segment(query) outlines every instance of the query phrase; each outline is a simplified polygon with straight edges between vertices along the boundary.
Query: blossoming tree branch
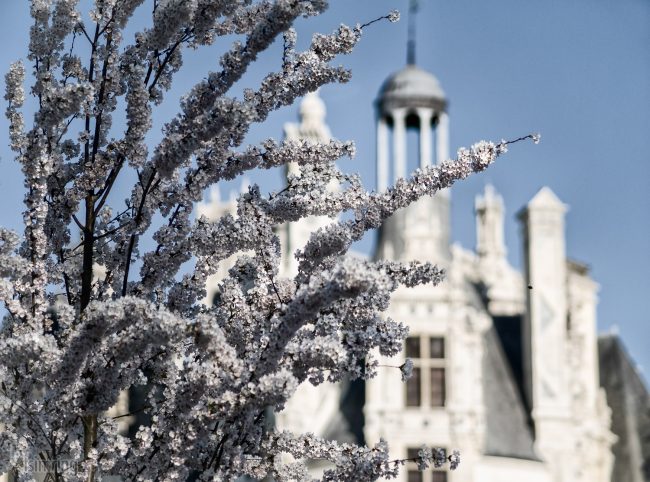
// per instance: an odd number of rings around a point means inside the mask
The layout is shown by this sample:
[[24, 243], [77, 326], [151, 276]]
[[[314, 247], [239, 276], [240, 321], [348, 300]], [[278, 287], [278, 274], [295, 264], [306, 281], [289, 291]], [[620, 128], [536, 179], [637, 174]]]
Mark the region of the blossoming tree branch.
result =
[[[405, 461], [391, 458], [386, 443], [364, 448], [274, 429], [267, 419], [271, 412], [281, 410], [299, 384], [373, 377], [377, 364], [372, 353], [397, 354], [407, 333], [405, 325], [382, 316], [396, 287], [441, 282], [444, 273], [429, 263], [370, 262], [346, 256], [351, 244], [403, 207], [488, 167], [510, 142], [483, 142], [459, 151], [457, 159], [417, 171], [385, 192], [367, 192], [358, 177], [339, 172], [334, 161], [354, 154], [354, 144], [335, 141], [325, 144], [269, 140], [259, 145], [244, 145], [250, 126], [324, 84], [348, 81], [351, 72], [330, 63], [337, 55], [351, 52], [367, 25], [342, 26], [328, 35], [315, 34], [306, 50], [298, 51], [292, 25], [297, 18], [321, 14], [328, 6], [325, 0], [95, 0], [90, 16], [78, 10], [77, 0], [32, 0], [28, 59], [12, 65], [6, 76], [6, 114], [10, 122], [10, 142], [25, 179], [24, 233], [0, 230], [0, 299], [6, 310], [0, 334], [0, 470], [21, 481], [35, 477], [30, 460], [75, 461], [76, 465], [48, 464], [49, 481], [94, 481], [109, 473], [127, 480], [231, 480], [242, 475], [279, 480], [302, 480], [309, 477], [304, 460], [323, 459], [331, 463], [322, 480], [374, 480], [395, 475]], [[227, 215], [213, 222], [190, 214], [208, 187], [251, 170], [272, 168], [292, 162], [302, 167], [283, 190], [265, 194], [255, 184], [237, 198], [237, 218]], [[181, 100], [179, 114], [165, 121], [163, 138], [156, 146], [145, 143], [156, 107], [170, 88], [187, 49], [205, 48], [232, 34], [241, 37]], [[276, 227], [311, 215], [335, 216], [346, 211], [353, 215], [315, 232], [298, 256], [300, 272], [291, 280], [278, 276], [280, 250]], [[131, 438], [118, 433], [119, 416], [107, 414], [121, 392], [142, 384], [150, 388], [142, 409], [152, 418]], [[239, 97], [229, 93], [255, 59], [275, 41], [285, 42], [281, 67]], [[213, 307], [202, 304], [207, 278], [232, 254], [238, 259], [219, 286], [220, 296]], [[153, 14], [129, 43], [122, 32], [140, 6]], [[126, 200], [112, 205], [112, 193], [122, 179], [135, 179]], [[450, 462], [426, 447], [417, 456], [420, 467]], [[28, 123], [23, 116], [26, 81], [37, 110]], [[126, 123], [112, 125], [112, 116], [126, 108]], [[141, 240], [152, 235], [155, 248], [146, 249]], [[343, 187], [335, 193], [326, 188], [333, 179]]]

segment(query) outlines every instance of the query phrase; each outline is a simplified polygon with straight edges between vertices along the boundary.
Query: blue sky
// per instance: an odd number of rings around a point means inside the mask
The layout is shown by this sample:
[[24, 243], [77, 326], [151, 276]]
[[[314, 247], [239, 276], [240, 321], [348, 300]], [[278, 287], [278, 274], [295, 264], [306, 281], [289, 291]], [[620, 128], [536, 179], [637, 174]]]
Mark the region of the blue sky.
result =
[[[453, 239], [466, 247], [475, 246], [473, 199], [490, 182], [503, 195], [506, 206], [506, 236], [509, 260], [518, 267], [521, 263], [521, 250], [515, 213], [545, 184], [571, 207], [567, 215], [567, 256], [591, 265], [593, 276], [600, 285], [599, 329], [606, 332], [616, 326], [634, 359], [650, 371], [649, 326], [650, 286], [650, 2], [643, 0], [538, 0], [446, 1], [422, 0], [417, 35], [417, 63], [437, 76], [450, 101], [451, 151], [481, 139], [497, 140], [534, 132], [543, 134], [540, 145], [519, 144], [487, 171], [455, 186], [452, 193]], [[323, 87], [321, 94], [328, 106], [328, 121], [336, 138], [356, 140], [358, 157], [340, 164], [344, 170], [360, 172], [368, 187], [374, 187], [374, 100], [384, 78], [405, 65], [406, 20], [393, 24], [382, 22], [369, 27], [355, 52], [336, 61], [353, 69], [353, 78], [347, 85]], [[299, 45], [305, 45], [313, 31], [332, 31], [340, 23], [363, 23], [396, 8], [405, 12], [408, 0], [330, 0], [331, 10], [322, 17], [298, 22]], [[151, 140], [160, 138], [159, 128], [177, 109], [179, 96], [210, 69], [216, 69], [220, 52], [229, 46], [230, 38], [213, 48], [186, 54], [185, 64], [167, 101], [155, 112], [156, 124]], [[10, 62], [25, 56], [29, 21], [27, 1], [4, 1], [0, 6], [0, 66], [5, 72]], [[0, 144], [0, 225], [19, 229], [21, 220], [22, 178], [7, 146], [7, 135]], [[268, 137], [281, 137], [283, 123], [296, 119], [296, 106], [274, 113], [265, 124], [250, 129], [250, 143]], [[236, 87], [255, 87], [266, 72], [279, 67], [280, 45], [275, 44]], [[280, 174], [253, 175], [251, 179], [268, 187], [280, 185]], [[369, 251], [373, 239], [366, 239], [358, 249]], [[5, 118], [0, 120], [0, 131], [7, 133]], [[144, 20], [148, 12], [140, 8], [138, 16]]]

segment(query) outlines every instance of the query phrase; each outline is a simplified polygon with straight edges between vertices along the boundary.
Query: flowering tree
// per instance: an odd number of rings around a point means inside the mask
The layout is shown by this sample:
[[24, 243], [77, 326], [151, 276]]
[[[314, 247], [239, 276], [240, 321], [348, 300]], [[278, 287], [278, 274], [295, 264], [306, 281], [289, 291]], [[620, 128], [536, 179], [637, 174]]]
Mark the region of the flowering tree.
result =
[[[326, 459], [332, 463], [323, 480], [373, 480], [394, 475], [404, 461], [391, 460], [385, 443], [363, 448], [275, 430], [266, 419], [270, 411], [280, 411], [299, 383], [374, 376], [373, 349], [387, 356], [399, 352], [407, 327], [381, 316], [397, 286], [441, 282], [443, 273], [431, 264], [362, 261], [345, 256], [352, 243], [401, 208], [488, 166], [510, 144], [482, 142], [442, 165], [417, 171], [385, 192], [366, 192], [358, 177], [340, 173], [334, 160], [355, 154], [353, 144], [334, 141], [324, 145], [269, 140], [259, 145], [243, 146], [250, 124], [264, 121], [270, 112], [327, 83], [348, 81], [350, 72], [329, 64], [336, 55], [351, 52], [365, 26], [342, 26], [330, 35], [314, 35], [307, 50], [297, 52], [292, 24], [297, 17], [320, 14], [327, 6], [325, 0], [95, 0], [90, 23], [83, 21], [75, 0], [31, 0], [30, 91], [38, 107], [29, 128], [23, 121], [25, 66], [14, 63], [6, 77], [11, 146], [25, 176], [24, 236], [0, 229], [0, 298], [6, 309], [0, 339], [0, 470], [24, 481], [35, 476], [28, 460], [77, 461], [76, 465], [48, 464], [51, 480], [94, 480], [108, 473], [135, 480], [209, 479], [230, 480], [241, 475], [289, 480], [306, 478], [304, 459]], [[219, 69], [193, 86], [182, 100], [179, 114], [165, 124], [163, 141], [149, 149], [145, 141], [154, 107], [159, 104], [181, 66], [184, 49], [210, 45], [219, 37], [236, 34], [244, 38], [222, 56]], [[238, 198], [238, 217], [226, 216], [214, 222], [190, 217], [193, 206], [207, 187], [250, 170], [271, 168], [291, 162], [302, 166], [283, 190], [265, 195], [254, 185]], [[292, 280], [278, 277], [279, 245], [275, 227], [311, 215], [333, 215], [352, 211], [352, 217], [315, 232], [299, 256], [299, 272]], [[119, 434], [117, 417], [106, 414], [121, 392], [139, 384], [151, 387], [141, 409], [151, 414], [151, 423], [139, 427], [133, 439]], [[280, 36], [285, 40], [282, 67], [238, 99], [227, 94], [259, 54]], [[207, 277], [232, 254], [239, 258], [220, 285], [220, 297], [212, 308], [202, 304]], [[136, 8], [152, 8], [152, 24], [138, 32], [132, 45], [123, 42], [122, 32]], [[137, 179], [124, 203], [110, 206], [109, 198], [119, 179], [130, 173]], [[425, 448], [418, 459], [421, 464], [445, 462]], [[126, 108], [126, 125], [111, 127], [112, 114]], [[148, 251], [141, 247], [142, 236], [152, 233], [156, 247]], [[326, 188], [332, 179], [344, 186], [335, 193]], [[152, 224], [156, 216], [165, 220], [157, 229]]]

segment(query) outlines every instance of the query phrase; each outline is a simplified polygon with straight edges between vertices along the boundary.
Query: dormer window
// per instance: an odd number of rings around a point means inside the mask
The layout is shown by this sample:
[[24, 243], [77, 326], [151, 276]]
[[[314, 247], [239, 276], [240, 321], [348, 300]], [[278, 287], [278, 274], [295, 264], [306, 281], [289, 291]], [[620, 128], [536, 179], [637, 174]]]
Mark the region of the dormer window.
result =
[[405, 355], [413, 361], [414, 366], [411, 378], [407, 380], [405, 402], [407, 407], [444, 407], [446, 400], [445, 342], [444, 337], [413, 336], [407, 338], [405, 344]]

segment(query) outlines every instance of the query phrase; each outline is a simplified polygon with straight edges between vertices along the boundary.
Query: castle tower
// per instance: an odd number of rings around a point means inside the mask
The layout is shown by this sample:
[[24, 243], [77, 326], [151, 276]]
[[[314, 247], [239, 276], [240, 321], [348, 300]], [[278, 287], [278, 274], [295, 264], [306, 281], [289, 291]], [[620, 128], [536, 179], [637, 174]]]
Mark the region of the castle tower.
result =
[[[276, 423], [279, 428], [290, 430], [296, 433], [311, 432], [321, 436], [330, 436], [337, 435], [337, 430], [344, 433], [347, 427], [339, 412], [341, 393], [341, 385], [327, 382], [315, 387], [308, 383], [302, 384], [286, 405], [286, 409], [276, 414]], [[285, 139], [295, 141], [306, 141], [312, 143], [328, 143], [331, 139], [331, 132], [326, 122], [326, 106], [316, 91], [305, 95], [299, 106], [299, 123], [285, 123], [284, 128]], [[282, 225], [278, 231], [282, 252], [282, 263], [279, 274], [284, 277], [294, 277], [297, 273], [298, 263], [294, 255], [297, 250], [304, 247], [312, 233], [318, 229], [332, 223], [334, 220], [325, 216], [309, 216], [300, 220]], [[287, 175], [294, 175], [300, 173], [300, 167], [294, 162], [287, 166]], [[332, 182], [328, 188], [335, 191], [338, 187]]]
[[[463, 463], [473, 465], [478, 459], [483, 436], [482, 407], [478, 378], [482, 349], [479, 328], [488, 322], [487, 316], [467, 304], [463, 274], [452, 259], [450, 244], [449, 191], [443, 191], [423, 198], [396, 213], [385, 221], [379, 232], [378, 244], [374, 255], [376, 259], [407, 262], [415, 260], [432, 262], [446, 269], [449, 276], [441, 286], [422, 285], [412, 288], [399, 287], [392, 295], [386, 316], [408, 325], [409, 333], [402, 352], [396, 357], [378, 356], [377, 376], [367, 380], [364, 410], [364, 433], [366, 442], [371, 444], [386, 439], [396, 457], [412, 459], [422, 445], [452, 449], [462, 447]], [[449, 122], [446, 97], [437, 79], [431, 74], [415, 65], [414, 25], [417, 2], [411, 1], [407, 66], [388, 77], [382, 86], [375, 104], [377, 141], [376, 152], [377, 190], [385, 191], [416, 168], [427, 169], [449, 159]], [[415, 480], [426, 482], [440, 481], [471, 482], [471, 471], [449, 474], [442, 468], [419, 473], [414, 463], [408, 463], [398, 478], [400, 482]], [[398, 368], [405, 358], [412, 359], [414, 375], [403, 383]]]
[[[417, 164], [421, 169], [440, 163], [449, 157], [449, 133], [446, 98], [437, 78], [410, 62], [406, 67], [388, 78], [383, 85], [376, 102], [377, 114], [377, 190], [385, 190], [398, 179], [408, 175], [408, 159], [417, 156]], [[446, 265], [450, 259], [449, 244], [449, 193], [445, 191], [423, 199], [398, 212], [388, 220], [381, 229], [377, 256], [385, 259], [431, 261]], [[407, 131], [411, 129], [415, 130], [418, 137], [418, 153], [407, 152]], [[414, 55], [409, 55], [409, 62], [413, 61]]]

